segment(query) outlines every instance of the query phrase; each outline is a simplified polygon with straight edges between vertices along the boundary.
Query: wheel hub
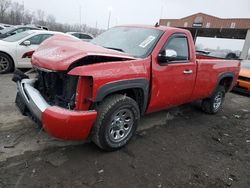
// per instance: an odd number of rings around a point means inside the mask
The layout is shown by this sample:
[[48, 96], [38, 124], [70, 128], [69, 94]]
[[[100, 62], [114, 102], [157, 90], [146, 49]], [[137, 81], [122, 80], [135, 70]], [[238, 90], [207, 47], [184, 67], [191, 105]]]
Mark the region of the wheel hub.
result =
[[223, 97], [223, 95], [220, 91], [216, 96], [214, 100], [214, 109], [217, 110], [221, 105]]
[[9, 66], [8, 60], [4, 57], [0, 56], [0, 72], [3, 72], [7, 70]]
[[122, 109], [115, 113], [114, 114], [112, 117], [111, 124], [109, 132], [109, 137], [111, 141], [115, 142], [119, 142], [125, 139], [126, 137], [130, 132], [132, 128], [134, 122], [134, 118], [132, 113], [130, 110], [126, 109]]

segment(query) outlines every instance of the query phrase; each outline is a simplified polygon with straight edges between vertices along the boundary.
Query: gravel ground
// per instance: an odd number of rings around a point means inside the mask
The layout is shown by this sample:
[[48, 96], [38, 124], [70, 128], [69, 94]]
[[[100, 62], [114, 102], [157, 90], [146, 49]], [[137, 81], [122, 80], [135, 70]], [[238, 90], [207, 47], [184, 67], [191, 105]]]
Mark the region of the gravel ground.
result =
[[143, 118], [137, 134], [127, 146], [119, 151], [108, 153], [100, 151], [94, 144], [81, 142], [66, 142], [52, 138], [38, 128], [29, 118], [21, 116], [14, 104], [15, 92], [15, 84], [10, 81], [11, 75], [0, 75], [0, 183], [0, 187], [108, 187], [195, 187], [241, 187], [250, 188], [250, 97], [229, 93], [226, 98], [223, 110], [216, 115], [207, 115], [200, 111], [198, 102], [149, 115]]

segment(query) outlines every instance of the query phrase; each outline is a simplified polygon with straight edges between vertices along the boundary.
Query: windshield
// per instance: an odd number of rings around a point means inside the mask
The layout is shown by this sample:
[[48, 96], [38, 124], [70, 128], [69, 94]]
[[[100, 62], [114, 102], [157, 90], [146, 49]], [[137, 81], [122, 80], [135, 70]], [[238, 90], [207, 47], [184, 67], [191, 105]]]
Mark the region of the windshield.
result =
[[22, 32], [8, 37], [1, 40], [8, 42], [15, 42], [20, 40], [34, 33], [35, 32], [30, 30], [28, 31]]
[[2, 29], [0, 32], [1, 34], [5, 34], [14, 29], [16, 27], [9, 27]]
[[163, 33], [162, 31], [154, 29], [137, 28], [133, 27], [115, 27], [105, 32], [97, 37], [91, 41], [92, 43], [106, 48], [115, 50], [127, 53], [134, 57], [139, 58], [143, 58], [148, 56]]
[[250, 69], [250, 62], [248, 61], [242, 61], [241, 64], [241, 68]]

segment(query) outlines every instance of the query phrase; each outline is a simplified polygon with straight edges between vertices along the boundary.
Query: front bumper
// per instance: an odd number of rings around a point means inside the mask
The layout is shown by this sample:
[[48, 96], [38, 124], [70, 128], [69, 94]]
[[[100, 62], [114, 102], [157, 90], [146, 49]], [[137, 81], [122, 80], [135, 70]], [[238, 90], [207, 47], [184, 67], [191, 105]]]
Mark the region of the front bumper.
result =
[[96, 111], [78, 111], [68, 110], [60, 107], [54, 106], [49, 105], [40, 93], [34, 86], [36, 79], [22, 79], [21, 81], [17, 81], [17, 97], [16, 101], [17, 105], [23, 114], [28, 113], [40, 124], [41, 124], [44, 129], [48, 133], [53, 136], [61, 139], [72, 140], [83, 140], [88, 138], [89, 134], [94, 123], [96, 119], [97, 113]]

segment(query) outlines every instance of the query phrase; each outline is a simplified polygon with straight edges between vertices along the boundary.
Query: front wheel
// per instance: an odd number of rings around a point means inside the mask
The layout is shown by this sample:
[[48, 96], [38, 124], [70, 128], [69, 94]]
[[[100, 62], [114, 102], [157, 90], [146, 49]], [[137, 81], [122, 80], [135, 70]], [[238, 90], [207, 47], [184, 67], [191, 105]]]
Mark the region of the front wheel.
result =
[[206, 112], [207, 113], [211, 114], [215, 114], [219, 111], [221, 110], [224, 100], [225, 96], [225, 88], [222, 86], [218, 86], [215, 91], [210, 98], [206, 99], [205, 98], [202, 102], [202, 110]]
[[0, 74], [2, 74], [10, 72], [14, 69], [14, 64], [12, 60], [9, 56], [4, 53], [1, 53], [0, 51]]
[[123, 95], [117, 94], [108, 97], [103, 101], [97, 109], [98, 116], [95, 124], [92, 131], [92, 141], [102, 149], [107, 151], [111, 151], [119, 149], [127, 144], [136, 131], [137, 125], [140, 118], [140, 113], [138, 105], [132, 98]]

